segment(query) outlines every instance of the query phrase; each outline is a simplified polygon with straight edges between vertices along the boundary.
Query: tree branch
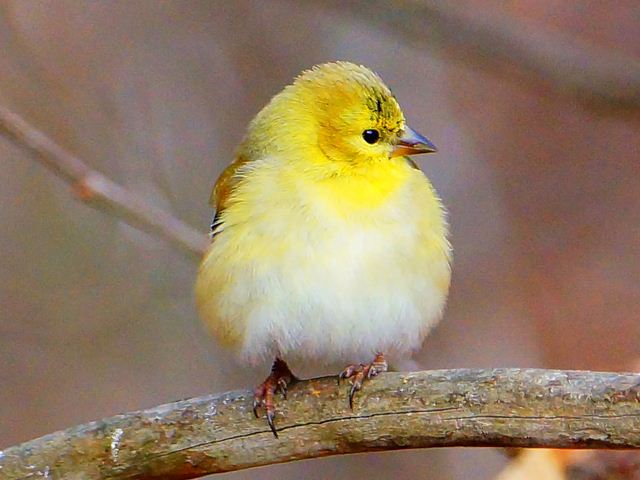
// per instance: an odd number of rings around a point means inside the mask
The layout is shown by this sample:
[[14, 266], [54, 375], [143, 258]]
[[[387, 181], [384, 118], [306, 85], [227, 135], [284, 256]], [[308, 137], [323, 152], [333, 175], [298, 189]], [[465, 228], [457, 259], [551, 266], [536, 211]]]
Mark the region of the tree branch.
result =
[[147, 232], [161, 237], [196, 259], [201, 257], [209, 243], [206, 235], [195, 230], [163, 210], [148, 203], [144, 199], [112, 181], [100, 173], [92, 169], [80, 159], [61, 147], [43, 133], [32, 126], [19, 116], [0, 105], [0, 132], [14, 143], [30, 152], [36, 159], [69, 184], [80, 200], [102, 210], [108, 211], [133, 226]]
[[462, 446], [586, 448], [640, 448], [640, 375], [527, 369], [462, 370], [383, 374], [367, 383], [357, 397], [353, 412], [347, 406], [348, 385], [337, 386], [335, 376], [302, 381], [292, 386], [287, 400], [279, 400], [276, 422], [280, 439], [274, 438], [264, 419], [255, 419], [252, 412], [252, 395], [250, 391], [238, 391], [186, 400], [93, 422], [49, 435], [0, 452], [0, 471], [3, 479], [18, 479], [39, 474], [62, 478], [159, 479], [183, 479], [302, 459], [349, 453], [410, 448]]
[[549, 83], [557, 89], [570, 93], [587, 103], [598, 103], [617, 108], [637, 110], [640, 106], [640, 59], [622, 52], [588, 44], [565, 35], [538, 27], [533, 27], [503, 15], [486, 13], [481, 17], [471, 17], [460, 12], [460, 6], [451, 1], [439, 0], [400, 0], [393, 2], [382, 0], [371, 0], [367, 2], [351, 0], [347, 2], [330, 2], [331, 6], [343, 12], [348, 7], [357, 18], [364, 18], [374, 25], [418, 48], [427, 48], [451, 52], [462, 58], [465, 63], [471, 62], [484, 68], [494, 65], [504, 75], [504, 66], [515, 66], [533, 78]]

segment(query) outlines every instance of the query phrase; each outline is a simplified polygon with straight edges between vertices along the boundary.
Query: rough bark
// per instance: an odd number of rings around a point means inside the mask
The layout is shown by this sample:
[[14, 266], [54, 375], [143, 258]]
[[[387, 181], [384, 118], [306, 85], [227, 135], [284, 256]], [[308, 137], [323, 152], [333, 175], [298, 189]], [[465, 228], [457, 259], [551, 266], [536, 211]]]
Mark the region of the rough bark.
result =
[[251, 391], [238, 391], [180, 401], [142, 411], [129, 413], [82, 425], [0, 451], [0, 476], [5, 479], [29, 478], [38, 475], [53, 478], [96, 479], [183, 479], [265, 465], [337, 454], [410, 448], [463, 446], [586, 448], [638, 448], [640, 444], [640, 375], [590, 372], [521, 369], [468, 370], [464, 369], [405, 373], [386, 373], [368, 382], [357, 396], [353, 411], [347, 407], [347, 384], [338, 385], [335, 376], [302, 381], [292, 386], [287, 400], [278, 400], [276, 423], [280, 439], [274, 438], [265, 421], [253, 416]]

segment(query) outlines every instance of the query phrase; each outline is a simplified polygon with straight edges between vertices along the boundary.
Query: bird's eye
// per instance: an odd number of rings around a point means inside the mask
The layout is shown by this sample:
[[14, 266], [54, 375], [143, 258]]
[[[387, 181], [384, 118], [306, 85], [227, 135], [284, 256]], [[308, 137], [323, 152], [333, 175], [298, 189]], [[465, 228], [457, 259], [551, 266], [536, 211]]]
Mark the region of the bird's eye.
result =
[[378, 130], [370, 129], [363, 131], [362, 136], [365, 141], [370, 144], [374, 144], [379, 140], [380, 136]]

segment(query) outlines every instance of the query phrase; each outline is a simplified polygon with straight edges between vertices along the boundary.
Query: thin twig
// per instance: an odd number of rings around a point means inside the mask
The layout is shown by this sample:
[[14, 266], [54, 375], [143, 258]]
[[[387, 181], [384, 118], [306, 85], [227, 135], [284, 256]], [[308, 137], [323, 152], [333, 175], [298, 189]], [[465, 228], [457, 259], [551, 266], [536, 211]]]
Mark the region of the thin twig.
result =
[[399, 0], [392, 2], [384, 0], [351, 0], [346, 2], [322, 2], [323, 7], [329, 5], [343, 13], [347, 9], [352, 11], [355, 19], [363, 19], [418, 48], [452, 53], [466, 62], [482, 68], [492, 67], [503, 76], [506, 67], [515, 66], [533, 80], [546, 82], [557, 90], [568, 92], [587, 103], [629, 110], [640, 108], [640, 59], [616, 50], [592, 45], [544, 28], [530, 26], [507, 16], [485, 11], [482, 15], [473, 17], [459, 13], [460, 5], [455, 2], [443, 0]]
[[34, 157], [58, 176], [71, 185], [78, 199], [99, 209], [107, 211], [135, 227], [165, 239], [191, 256], [200, 259], [208, 244], [206, 235], [197, 231], [158, 207], [152, 205], [139, 196], [127, 190], [91, 168], [79, 158], [64, 149], [43, 133], [32, 126], [19, 116], [0, 105], [0, 133], [31, 153]]
[[292, 385], [286, 400], [278, 399], [276, 424], [280, 438], [274, 438], [265, 420], [253, 417], [251, 391], [239, 391], [181, 401], [138, 412], [128, 413], [55, 433], [0, 452], [0, 470], [3, 479], [12, 480], [45, 473], [55, 478], [128, 479], [183, 479], [271, 464], [324, 456], [369, 451], [452, 446], [544, 447], [565, 448], [640, 448], [640, 375], [527, 369], [463, 370], [383, 374], [367, 383], [357, 396], [353, 411], [347, 407], [348, 384], [338, 385], [334, 376], [304, 381]]

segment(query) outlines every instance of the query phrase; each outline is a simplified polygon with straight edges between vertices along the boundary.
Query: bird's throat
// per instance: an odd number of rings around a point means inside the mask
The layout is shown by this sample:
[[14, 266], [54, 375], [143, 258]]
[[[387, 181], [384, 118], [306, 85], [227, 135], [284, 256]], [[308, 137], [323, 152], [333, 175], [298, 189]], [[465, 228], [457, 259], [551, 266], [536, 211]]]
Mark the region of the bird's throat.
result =
[[365, 165], [347, 166], [322, 179], [317, 179], [308, 187], [317, 193], [319, 200], [336, 213], [344, 217], [374, 210], [386, 204], [407, 182], [411, 173], [410, 169], [402, 159], [397, 159], [400, 161], [390, 160], [375, 162]]

